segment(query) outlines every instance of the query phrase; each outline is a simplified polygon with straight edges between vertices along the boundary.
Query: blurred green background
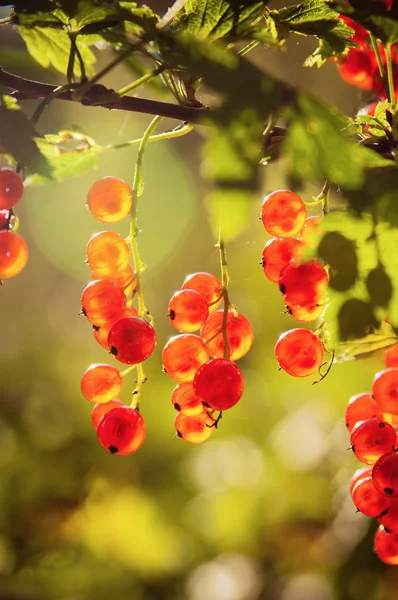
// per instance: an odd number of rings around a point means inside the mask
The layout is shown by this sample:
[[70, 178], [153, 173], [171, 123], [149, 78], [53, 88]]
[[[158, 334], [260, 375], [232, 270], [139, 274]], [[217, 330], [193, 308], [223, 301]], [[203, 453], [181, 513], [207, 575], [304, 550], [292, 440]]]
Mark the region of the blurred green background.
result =
[[[166, 317], [167, 302], [190, 272], [202, 270], [219, 274], [218, 256], [211, 235], [203, 200], [206, 191], [201, 180], [201, 141], [206, 131], [195, 131], [183, 139], [149, 145], [144, 161], [144, 195], [139, 199], [140, 248], [145, 264], [144, 287], [148, 305], [156, 319], [158, 347], [145, 366], [149, 380], [142, 393], [142, 412], [147, 424], [147, 439], [139, 453], [125, 459], [108, 455], [98, 444], [90, 420], [91, 405], [82, 397], [79, 387], [81, 375], [90, 364], [109, 360], [104, 350], [96, 344], [89, 325], [79, 314], [81, 292], [90, 275], [84, 263], [86, 242], [93, 233], [107, 228], [95, 222], [85, 207], [87, 189], [100, 176], [115, 175], [131, 181], [136, 152], [135, 148], [102, 155], [98, 170], [63, 182], [28, 188], [18, 209], [20, 231], [30, 244], [29, 265], [19, 277], [6, 281], [0, 292], [0, 600], [380, 600], [397, 597], [398, 571], [381, 563], [371, 550], [375, 524], [355, 511], [348, 494], [349, 481], [358, 464], [347, 449], [349, 442], [342, 417], [349, 396], [369, 389], [375, 372], [383, 367], [382, 355], [336, 365], [322, 383], [313, 387], [310, 380], [295, 380], [279, 371], [272, 351], [279, 334], [296, 325], [286, 313], [277, 287], [265, 279], [259, 263], [267, 236], [258, 219], [263, 194], [286, 186], [283, 160], [262, 169], [263, 193], [253, 207], [250, 228], [228, 247], [232, 300], [254, 325], [255, 341], [251, 352], [240, 363], [247, 387], [241, 402], [224, 416], [219, 429], [203, 446], [190, 446], [174, 437], [174, 411], [169, 400], [174, 384], [161, 370], [161, 349], [173, 332]], [[307, 89], [352, 115], [366, 100], [340, 80], [332, 62], [318, 71], [300, 67], [313, 44], [298, 36], [288, 43], [286, 52], [254, 51], [249, 59], [275, 76]], [[88, 108], [60, 101], [49, 106], [37, 129], [46, 134], [77, 123], [100, 144], [118, 143], [141, 135], [150, 119], [145, 116]], [[53, 71], [43, 72], [31, 61], [15, 30], [2, 28], [0, 41], [1, 65], [12, 71], [38, 80], [61, 81]], [[124, 65], [111, 74], [105, 83], [117, 89], [129, 82], [134, 74]], [[134, 374], [127, 377], [121, 399], [127, 402], [134, 385]], [[319, 192], [321, 184], [309, 183], [303, 193], [304, 200]], [[24, 108], [31, 113], [35, 103], [24, 102]], [[127, 234], [127, 222], [116, 229]], [[176, 124], [164, 121], [165, 130]], [[139, 93], [154, 95], [149, 88]]]

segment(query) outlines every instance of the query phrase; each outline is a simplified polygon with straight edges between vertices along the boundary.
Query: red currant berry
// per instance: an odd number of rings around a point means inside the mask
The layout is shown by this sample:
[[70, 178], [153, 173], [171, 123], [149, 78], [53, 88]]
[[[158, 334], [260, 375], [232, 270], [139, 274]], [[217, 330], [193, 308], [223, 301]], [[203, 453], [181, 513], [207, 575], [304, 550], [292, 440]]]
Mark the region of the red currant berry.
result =
[[345, 411], [345, 420], [348, 431], [351, 432], [356, 424], [362, 421], [365, 421], [376, 417], [381, 418], [382, 414], [371, 393], [363, 393], [358, 395], [351, 397]]
[[218, 278], [211, 274], [204, 272], [198, 272], [187, 276], [182, 286], [181, 290], [189, 289], [194, 290], [201, 294], [205, 299], [208, 305], [210, 312], [216, 309], [221, 302], [222, 285]]
[[387, 496], [395, 499], [398, 498], [398, 454], [395, 452], [390, 452], [385, 454], [378, 459], [373, 468], [372, 473], [373, 480], [376, 487], [379, 491]]
[[164, 347], [162, 355], [163, 366], [166, 373], [173, 379], [179, 382], [183, 382], [192, 381], [198, 368], [209, 359], [208, 351], [200, 337], [192, 334], [186, 334], [171, 338]]
[[[107, 350], [109, 350], [108, 341], [109, 333], [113, 325], [120, 319], [116, 319], [116, 320], [101, 326], [102, 327], [93, 326], [93, 333], [94, 337], [99, 344]], [[138, 316], [137, 310], [133, 307], [127, 307], [124, 313], [121, 318], [129, 317]]]
[[97, 429], [99, 422], [104, 415], [116, 407], [123, 406], [122, 402], [116, 399], [115, 400], [111, 400], [105, 403], [99, 404], [95, 404], [92, 410], [91, 414], [91, 418], [92, 424], [95, 430]]
[[262, 204], [262, 214], [261, 216], [264, 227], [268, 233], [276, 237], [284, 238], [291, 237], [299, 233], [304, 224], [306, 216], [306, 211], [305, 206], [302, 200], [298, 195], [291, 191], [285, 190], [278, 190], [265, 197]]
[[371, 477], [372, 473], [372, 467], [367, 467], [356, 470], [352, 478], [350, 485], [350, 494], [352, 494], [353, 489], [358, 482], [362, 479], [366, 479], [367, 477]]
[[278, 283], [282, 271], [292, 259], [296, 259], [301, 255], [304, 245], [300, 240], [293, 238], [273, 238], [265, 244], [262, 254], [262, 264], [265, 276], [271, 281], [275, 283]]
[[382, 494], [377, 490], [371, 477], [366, 477], [357, 482], [352, 491], [352, 500], [357, 509], [366, 516], [374, 518], [380, 517], [384, 512], [390, 508], [391, 500]]
[[398, 367], [398, 343], [391, 346], [385, 350], [384, 355], [385, 364], [387, 368], [394, 368]]
[[122, 388], [123, 380], [117, 368], [106, 364], [94, 364], [89, 367], [82, 376], [81, 383], [81, 390], [86, 399], [95, 403], [106, 403], [116, 398], [119, 394]]
[[130, 260], [130, 250], [124, 238], [117, 233], [112, 231], [106, 231], [95, 234], [89, 241], [86, 250], [87, 260], [92, 271], [101, 276], [101, 278], [113, 275], [114, 273], [122, 271], [127, 268]]
[[380, 526], [375, 535], [374, 542], [374, 548], [376, 553], [381, 560], [385, 563], [389, 565], [398, 565], [398, 531], [390, 532], [382, 526]]
[[179, 383], [174, 389], [172, 393], [171, 399], [173, 407], [179, 412], [187, 416], [194, 416], [203, 412], [203, 406], [201, 398], [195, 394], [192, 382]]
[[132, 268], [129, 264], [124, 270], [112, 273], [101, 276], [100, 274], [94, 271], [92, 274], [92, 280], [101, 279], [107, 280], [113, 282], [124, 291], [125, 295], [128, 296], [136, 289], [136, 279]]
[[154, 328], [148, 322], [141, 318], [137, 317], [127, 317], [121, 319], [114, 324], [109, 332], [108, 341], [108, 347], [117, 360], [126, 364], [139, 364], [148, 358], [153, 352], [156, 346], [156, 336]]
[[198, 444], [207, 440], [212, 434], [214, 430], [214, 420], [208, 415], [206, 411], [202, 411], [200, 414], [193, 416], [189, 416], [185, 415], [180, 412], [176, 417], [174, 423], [177, 434], [178, 437], [191, 444]]
[[25, 240], [17, 234], [6, 230], [0, 231], [0, 278], [6, 279], [17, 275], [22, 271], [26, 264], [28, 259], [28, 249]]
[[295, 377], [304, 377], [309, 376], [318, 371], [322, 363], [324, 355], [324, 350], [322, 342], [315, 336], [313, 332], [307, 329], [293, 329], [281, 335], [276, 344], [275, 349], [275, 356], [281, 368], [289, 374]]
[[366, 464], [373, 464], [383, 455], [393, 450], [396, 442], [396, 433], [394, 428], [388, 423], [379, 418], [374, 418], [361, 422], [357, 423], [354, 427], [351, 434], [350, 440], [354, 454], [358, 460]]
[[[228, 310], [226, 330], [230, 351], [230, 360], [235, 361], [244, 356], [252, 346], [254, 334], [250, 322], [242, 314], [237, 313], [235, 317], [234, 311]], [[220, 358], [224, 358], [224, 338], [222, 330], [224, 311], [220, 310], [211, 314], [202, 328], [200, 334], [209, 352], [210, 356]]]
[[203, 402], [213, 410], [222, 411], [226, 410], [234, 406], [240, 399], [244, 390], [244, 384], [243, 377], [238, 367], [232, 361], [221, 358], [215, 358], [202, 365], [196, 372], [193, 385], [195, 393], [201, 398]]
[[184, 289], [175, 293], [170, 300], [168, 307], [168, 315], [171, 325], [176, 329], [182, 332], [191, 333], [198, 330], [205, 323], [209, 313], [208, 305], [204, 297], [194, 290]]
[[0, 213], [0, 230], [7, 229], [9, 229], [10, 213], [10, 211], [8, 210], [1, 210]]
[[281, 292], [284, 296], [286, 304], [290, 306], [309, 306], [325, 304], [326, 293], [328, 284], [328, 276], [326, 271], [322, 265], [315, 260], [304, 262], [294, 261], [288, 264], [282, 272], [279, 282], [279, 287]]
[[393, 368], [382, 371], [376, 374], [372, 384], [373, 396], [380, 410], [393, 415], [398, 415], [398, 368]]
[[100, 280], [90, 282], [83, 291], [81, 298], [82, 312], [93, 325], [100, 326], [113, 322], [122, 317], [126, 309], [126, 298], [122, 290], [114, 283], [110, 281]]
[[103, 415], [97, 427], [97, 436], [100, 443], [106, 451], [112, 454], [117, 454], [120, 456], [130, 455], [140, 448], [144, 441], [146, 433], [145, 423], [140, 413], [136, 410], [125, 406], [115, 408]]
[[321, 317], [325, 309], [325, 304], [321, 305], [313, 304], [314, 305], [304, 306], [286, 305], [287, 310], [294, 320], [298, 322], [307, 323], [313, 322]]
[[362, 49], [352, 48], [346, 56], [344, 62], [339, 67], [339, 73], [343, 80], [349, 84], [354, 85], [363, 90], [371, 90], [374, 85], [372, 71], [373, 64], [372, 62], [371, 51], [366, 51]]
[[319, 226], [323, 218], [316, 216], [312, 216], [305, 219], [304, 225], [301, 231], [301, 236], [303, 244], [308, 248], [315, 248], [318, 246], [322, 232]]
[[91, 213], [98, 221], [106, 223], [114, 223], [122, 220], [130, 214], [132, 203], [132, 192], [130, 187], [127, 182], [116, 177], [103, 177], [94, 183], [89, 190], [87, 198], [87, 204]]
[[387, 529], [392, 532], [398, 530], [398, 504], [397, 500], [391, 500], [383, 496], [389, 503], [389, 508], [385, 511], [383, 515], [378, 517], [378, 521], [380, 525], [382, 525]]
[[0, 210], [9, 209], [16, 205], [21, 199], [23, 192], [23, 184], [19, 175], [12, 170], [7, 168], [0, 169]]

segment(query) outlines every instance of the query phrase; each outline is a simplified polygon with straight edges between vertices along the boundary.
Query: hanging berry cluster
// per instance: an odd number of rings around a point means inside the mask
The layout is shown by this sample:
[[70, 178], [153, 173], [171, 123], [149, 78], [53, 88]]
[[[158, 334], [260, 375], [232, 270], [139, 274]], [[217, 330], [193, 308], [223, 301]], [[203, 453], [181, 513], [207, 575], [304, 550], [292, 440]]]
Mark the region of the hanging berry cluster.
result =
[[[82, 312], [92, 325], [95, 339], [121, 363], [135, 367], [147, 359], [155, 349], [156, 343], [155, 331], [150, 323], [139, 316], [132, 304], [137, 287], [137, 278], [130, 264], [131, 251], [128, 242], [116, 232], [104, 231], [94, 235], [89, 241], [87, 247], [87, 261], [92, 271], [92, 280], [83, 291], [81, 299]], [[123, 372], [113, 365], [105, 364], [90, 365], [83, 375], [81, 382], [81, 389], [84, 396], [95, 405], [92, 412], [92, 422], [96, 430], [99, 442], [110, 454], [128, 455], [136, 451], [142, 444], [145, 438], [145, 424], [134, 400], [131, 407], [124, 406], [117, 398], [122, 388], [123, 378], [133, 367], [129, 367]], [[104, 177], [95, 183], [88, 192], [87, 204], [90, 211], [97, 220], [104, 223], [116, 223], [127, 217], [132, 212], [133, 194], [131, 188], [126, 182], [115, 177]], [[139, 379], [137, 384], [144, 382]]]
[[[253, 341], [253, 330], [248, 320], [230, 305], [224, 276], [224, 286], [213, 274], [200, 272], [186, 277], [181, 289], [172, 296], [168, 306], [168, 317], [172, 327], [183, 333], [170, 339], [164, 347], [162, 357], [164, 371], [178, 384], [172, 392], [171, 403], [178, 412], [174, 424], [178, 436], [189, 443], [197, 444], [206, 441], [218, 425], [222, 412], [233, 407], [241, 398], [244, 388], [243, 375], [234, 362], [248, 353]], [[224, 310], [215, 310], [223, 299]], [[199, 336], [193, 333], [200, 330]], [[215, 412], [220, 412], [216, 419]]]
[[14, 207], [20, 200], [24, 191], [22, 180], [16, 172], [9, 168], [2, 168], [0, 171], [0, 280], [10, 278], [16, 276], [22, 271], [26, 264], [28, 259], [28, 249], [25, 240], [19, 235], [16, 232], [18, 225], [18, 220], [14, 213]]
[[351, 398], [346, 409], [345, 419], [347, 428], [350, 433], [351, 446], [355, 456], [361, 462], [371, 466], [358, 470], [351, 481], [350, 491], [352, 499], [358, 511], [369, 517], [376, 518], [380, 524], [374, 539], [375, 551], [382, 561], [391, 565], [398, 565], [398, 455], [397, 451], [398, 405], [397, 395], [398, 385], [398, 344], [387, 349], [385, 353], [386, 369], [376, 374], [372, 386], [372, 393], [363, 393]]
[[[305, 247], [315, 247], [320, 234], [319, 227], [320, 217], [307, 217], [305, 204], [297, 194], [288, 190], [278, 190], [266, 196], [262, 204], [262, 212], [261, 217], [264, 227], [268, 233], [274, 236], [265, 246], [262, 253], [262, 265], [264, 273], [269, 280], [278, 284], [283, 297], [287, 312], [299, 323], [308, 323], [320, 318], [326, 306], [327, 299], [328, 273], [318, 260], [305, 260], [301, 258]], [[275, 354], [280, 367], [293, 377], [307, 377], [318, 371], [323, 362], [324, 350], [322, 342], [310, 329], [296, 328], [282, 334], [276, 343]]]

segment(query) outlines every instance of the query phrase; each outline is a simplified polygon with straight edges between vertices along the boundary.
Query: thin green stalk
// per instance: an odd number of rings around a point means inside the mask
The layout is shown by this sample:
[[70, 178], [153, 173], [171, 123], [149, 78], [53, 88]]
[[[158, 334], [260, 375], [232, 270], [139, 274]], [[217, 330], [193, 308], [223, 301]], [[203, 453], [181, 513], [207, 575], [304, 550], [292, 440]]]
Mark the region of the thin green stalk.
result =
[[136, 365], [132, 365], [130, 366], [121, 372], [120, 371], [120, 376], [123, 377], [130, 373], [132, 370], [136, 368]]
[[230, 346], [227, 333], [227, 327], [228, 313], [230, 306], [229, 294], [228, 289], [230, 280], [228, 271], [228, 267], [225, 244], [220, 235], [217, 245], [219, 249], [221, 273], [221, 278], [223, 297], [224, 305], [222, 326], [222, 330], [224, 346], [224, 358], [228, 360], [230, 359]]
[[397, 107], [395, 94], [394, 79], [392, 60], [392, 49], [391, 44], [387, 44], [385, 48], [387, 69], [388, 89], [388, 99], [392, 106], [392, 114], [393, 118], [392, 131], [393, 138], [396, 142], [398, 138], [397, 125]]
[[148, 81], [159, 74], [164, 70], [164, 67], [160, 67], [149, 72], [142, 76], [138, 79], [126, 86], [117, 91], [116, 94], [119, 97], [121, 97], [128, 94], [134, 90], [147, 81]]
[[147, 381], [144, 371], [142, 363], [138, 363], [140, 364], [135, 365], [137, 370], [137, 383], [135, 388], [132, 394], [133, 398], [130, 406], [131, 408], [139, 410], [140, 400], [140, 395], [143, 384]]
[[[146, 143], [157, 141], [175, 138], [182, 136], [190, 132], [195, 126], [189, 123], [185, 123], [170, 131], [157, 134], [150, 136]], [[121, 143], [113, 145], [99, 146], [95, 146], [94, 149], [97, 153], [112, 151], [139, 145], [141, 144], [142, 138], [138, 138]]]
[[31, 125], [36, 125], [44, 110], [52, 101], [65, 92], [70, 91], [77, 88], [81, 84], [75, 83], [70, 83], [63, 85], [56, 88], [47, 96], [41, 101], [35, 110], [30, 119]]
[[390, 102], [391, 102], [387, 75], [382, 61], [376, 38], [373, 34], [369, 32], [369, 35], [373, 50], [374, 51], [377, 63], [387, 96]]
[[258, 41], [252, 41], [243, 48], [237, 52], [237, 55], [242, 56], [243, 56], [249, 52], [256, 47], [259, 43]]

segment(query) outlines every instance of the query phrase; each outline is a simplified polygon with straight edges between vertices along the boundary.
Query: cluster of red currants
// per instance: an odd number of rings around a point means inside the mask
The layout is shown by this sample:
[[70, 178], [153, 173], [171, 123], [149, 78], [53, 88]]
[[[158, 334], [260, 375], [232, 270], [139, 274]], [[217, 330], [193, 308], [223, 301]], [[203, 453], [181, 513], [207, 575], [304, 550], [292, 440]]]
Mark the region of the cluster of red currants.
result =
[[369, 466], [356, 471], [351, 482], [350, 491], [352, 499], [357, 509], [365, 515], [377, 519], [380, 524], [375, 536], [374, 544], [376, 553], [383, 562], [392, 565], [398, 565], [398, 448], [397, 438], [398, 418], [398, 344], [387, 349], [385, 353], [386, 369], [376, 374], [372, 386], [372, 393], [363, 393], [351, 398], [346, 408], [345, 419], [353, 452], [358, 460]]
[[[156, 336], [153, 327], [144, 319], [139, 317], [137, 311], [132, 305], [136, 287], [136, 279], [130, 263], [130, 249], [126, 240], [114, 231], [105, 231], [95, 234], [89, 241], [87, 247], [87, 260], [92, 272], [92, 280], [84, 289], [81, 297], [82, 313], [92, 325], [95, 339], [120, 362], [129, 365], [136, 365], [141, 363], [151, 355], [156, 345]], [[89, 367], [83, 375], [81, 382], [81, 389], [84, 396], [95, 405], [92, 412], [92, 420], [100, 443], [110, 454], [128, 455], [136, 451], [142, 444], [145, 437], [145, 423], [137, 408], [125, 407], [117, 398], [122, 388], [123, 376], [115, 366], [104, 364], [97, 364]], [[88, 192], [88, 207], [93, 216], [100, 222], [111, 223], [119, 222], [130, 214], [133, 200], [130, 186], [123, 180], [113, 177], [104, 177], [96, 182]]]
[[[371, 91], [379, 97], [385, 97], [385, 91], [374, 50], [372, 46], [368, 31], [349, 17], [341, 15], [341, 19], [345, 21], [347, 25], [353, 29], [354, 33], [350, 40], [358, 44], [359, 48], [351, 48], [345, 55], [338, 59], [338, 66], [340, 75], [344, 81], [361, 89]], [[392, 60], [394, 73], [398, 68], [398, 54], [396, 44], [392, 49]], [[380, 43], [379, 49], [382, 62], [386, 69], [386, 58], [384, 48]], [[384, 3], [389, 11], [395, 2], [392, 0], [373, 0]]]
[[[305, 205], [300, 196], [290, 190], [278, 190], [265, 197], [263, 202], [261, 219], [267, 232], [274, 236], [265, 246], [262, 253], [262, 265], [265, 275], [269, 280], [278, 284], [288, 313], [299, 323], [308, 323], [320, 318], [325, 308], [327, 299], [328, 273], [318, 260], [305, 260], [301, 258], [305, 247], [315, 247], [321, 233], [318, 226], [321, 217], [307, 217]], [[319, 338], [310, 329], [296, 328], [282, 334], [276, 343], [275, 354], [280, 367], [292, 376], [299, 377], [310, 376], [319, 370], [324, 356], [324, 347]]]
[[[177, 436], [190, 443], [196, 444], [206, 441], [217, 426], [223, 411], [231, 408], [239, 401], [243, 393], [244, 385], [242, 373], [234, 362], [245, 355], [251, 347], [253, 340], [253, 331], [249, 322], [242, 314], [230, 309], [225, 298], [222, 285], [218, 278], [209, 273], [200, 272], [187, 276], [180, 291], [176, 292], [170, 300], [168, 307], [168, 316], [170, 324], [182, 334], [172, 337], [166, 344], [162, 352], [163, 369], [178, 384], [173, 391], [171, 399], [174, 407], [178, 412], [175, 421]], [[227, 305], [226, 310], [216, 310], [223, 298]], [[220, 411], [219, 417], [215, 418], [213, 413]], [[199, 336], [193, 333], [200, 330]]]
[[2, 168], [0, 171], [0, 284], [2, 279], [10, 278], [17, 275], [22, 271], [26, 264], [28, 259], [28, 249], [25, 240], [19, 235], [16, 232], [18, 221], [14, 213], [13, 208], [20, 200], [23, 194], [24, 187], [21, 179], [17, 173], [9, 168]]

